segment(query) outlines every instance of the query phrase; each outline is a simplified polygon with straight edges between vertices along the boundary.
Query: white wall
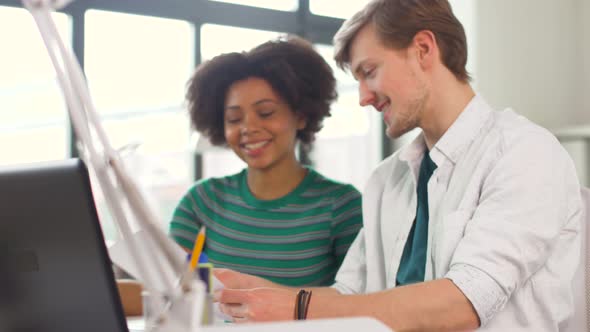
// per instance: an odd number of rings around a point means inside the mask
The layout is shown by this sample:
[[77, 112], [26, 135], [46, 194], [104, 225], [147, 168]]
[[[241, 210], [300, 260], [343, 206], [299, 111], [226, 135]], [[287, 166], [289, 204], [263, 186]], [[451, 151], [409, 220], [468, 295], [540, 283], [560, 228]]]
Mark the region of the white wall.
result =
[[[475, 87], [497, 109], [511, 107], [535, 122], [556, 132], [575, 163], [581, 182], [590, 187], [590, 142], [580, 136], [589, 136], [590, 126], [590, 0], [478, 0], [475, 9], [475, 23], [471, 28], [477, 43], [475, 52], [470, 55], [475, 57]], [[570, 137], [572, 132], [579, 133], [577, 138]]]
[[582, 107], [579, 112], [578, 117], [583, 120], [585, 124], [590, 124], [590, 1], [586, 0], [579, 0], [581, 1], [578, 20], [579, 28], [581, 35], [579, 39], [582, 46], [582, 71], [583, 75], [581, 81]]
[[[474, 88], [483, 95], [495, 109], [510, 107], [535, 122], [551, 130], [576, 127], [575, 132], [583, 132], [586, 137], [590, 131], [590, 0], [449, 0], [455, 13], [463, 24], [467, 35], [469, 58], [467, 69], [472, 75]], [[590, 143], [581, 139], [569, 139], [563, 141], [566, 149], [572, 156], [581, 180], [586, 186], [590, 186]], [[396, 141], [393, 147], [399, 147], [414, 137], [415, 132]], [[560, 130], [561, 133], [571, 133], [573, 130]]]
[[477, 1], [475, 31], [477, 42], [476, 53], [470, 55], [476, 57], [476, 87], [495, 108], [511, 107], [528, 118], [550, 129], [579, 124], [584, 121], [590, 122], [590, 118], [582, 111], [583, 103], [590, 103], [589, 97], [584, 101], [583, 73], [582, 66], [583, 59], [582, 50], [590, 51], [590, 43], [580, 43], [582, 36], [580, 24], [584, 24], [588, 32], [588, 23], [580, 23], [590, 20], [590, 15], [580, 15], [581, 7], [588, 7], [587, 0], [481, 0]]
[[[476, 12], [477, 6], [476, 7], [477, 1], [455, 0], [449, 0], [454, 13], [463, 26], [466, 34], [468, 49], [468, 59], [466, 69], [474, 79], [475, 78], [477, 69], [477, 58], [475, 55], [477, 52], [477, 38], [476, 34], [477, 28], [476, 26], [477, 22]], [[476, 84], [475, 79], [472, 83]]]

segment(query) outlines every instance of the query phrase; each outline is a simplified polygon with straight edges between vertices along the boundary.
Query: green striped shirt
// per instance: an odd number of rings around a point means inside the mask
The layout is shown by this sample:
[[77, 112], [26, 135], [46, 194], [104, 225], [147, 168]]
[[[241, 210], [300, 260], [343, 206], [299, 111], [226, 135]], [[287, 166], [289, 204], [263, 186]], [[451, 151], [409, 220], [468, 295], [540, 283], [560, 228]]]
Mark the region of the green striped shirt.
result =
[[326, 178], [312, 169], [308, 169], [308, 173], [298, 187], [284, 197], [274, 200], [259, 200], [252, 195], [247, 184], [247, 170], [227, 177], [206, 179], [196, 183], [181, 200], [174, 213], [169, 232], [176, 242], [186, 248], [192, 248], [201, 225], [208, 227], [204, 250], [213, 266], [223, 267], [258, 276], [284, 285], [297, 286], [323, 286], [332, 284], [336, 273], [350, 245], [362, 226], [361, 195], [353, 186], [336, 182]]

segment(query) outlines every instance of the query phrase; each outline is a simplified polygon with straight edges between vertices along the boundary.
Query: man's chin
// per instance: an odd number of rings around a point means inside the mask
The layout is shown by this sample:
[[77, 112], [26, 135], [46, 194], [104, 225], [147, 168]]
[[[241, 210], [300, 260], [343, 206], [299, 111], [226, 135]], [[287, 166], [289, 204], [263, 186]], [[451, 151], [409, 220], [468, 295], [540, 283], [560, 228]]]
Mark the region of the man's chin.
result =
[[397, 139], [409, 132], [413, 130], [415, 128], [397, 128], [389, 126], [387, 126], [386, 131], [386, 135], [391, 139]]
[[389, 126], [387, 126], [385, 133], [391, 139], [397, 139], [407, 132], [407, 131], [396, 130], [396, 128], [393, 128]]

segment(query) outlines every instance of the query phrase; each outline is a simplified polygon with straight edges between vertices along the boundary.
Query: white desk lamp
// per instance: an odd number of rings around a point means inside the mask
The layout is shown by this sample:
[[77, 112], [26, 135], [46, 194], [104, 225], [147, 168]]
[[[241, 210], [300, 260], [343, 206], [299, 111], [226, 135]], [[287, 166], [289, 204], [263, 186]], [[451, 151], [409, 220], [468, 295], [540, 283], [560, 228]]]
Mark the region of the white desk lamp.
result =
[[[173, 331], [183, 332], [193, 331], [200, 323], [205, 294], [203, 283], [192, 278], [192, 274], [184, 258], [174, 254], [176, 245], [157, 225], [157, 219], [134, 180], [129, 174], [117, 151], [111, 146], [92, 102], [82, 70], [72, 51], [63, 44], [51, 16], [51, 12], [68, 4], [73, 0], [21, 0], [31, 13], [38, 27], [56, 72], [59, 84], [64, 95], [75, 132], [80, 142], [80, 156], [95, 174], [115, 223], [125, 243], [145, 288], [150, 294], [148, 301], [153, 314], [145, 324], [150, 331]], [[139, 246], [131, 232], [130, 219], [135, 218], [144, 232], [157, 246], [147, 249], [164, 255], [151, 255], [155, 260], [145, 260], [146, 255], [139, 254]], [[178, 278], [168, 278], [157, 285], [155, 273], [165, 276], [178, 276]], [[173, 273], [158, 273], [164, 271], [173, 271]]]
[[[146, 324], [146, 331], [185, 332], [203, 331], [208, 332], [243, 331], [271, 331], [298, 332], [336, 330], [343, 332], [355, 332], [362, 329], [378, 332], [391, 331], [384, 325], [372, 318], [357, 318], [273, 323], [227, 327], [200, 327], [205, 300], [205, 289], [203, 283], [193, 278], [187, 262], [177, 254], [176, 244], [157, 226], [157, 220], [147, 201], [125, 166], [117, 151], [111, 146], [92, 102], [82, 70], [72, 51], [63, 44], [50, 14], [54, 10], [62, 8], [74, 0], [21, 0], [31, 13], [38, 27], [56, 72], [60, 86], [65, 98], [74, 129], [80, 142], [80, 156], [95, 174], [108, 206], [129, 253], [136, 266], [137, 276], [142, 280], [144, 288], [150, 292], [150, 315]], [[130, 221], [134, 217], [145, 234], [155, 246], [140, 246], [132, 234]], [[140, 254], [140, 249], [153, 251], [150, 255]]]

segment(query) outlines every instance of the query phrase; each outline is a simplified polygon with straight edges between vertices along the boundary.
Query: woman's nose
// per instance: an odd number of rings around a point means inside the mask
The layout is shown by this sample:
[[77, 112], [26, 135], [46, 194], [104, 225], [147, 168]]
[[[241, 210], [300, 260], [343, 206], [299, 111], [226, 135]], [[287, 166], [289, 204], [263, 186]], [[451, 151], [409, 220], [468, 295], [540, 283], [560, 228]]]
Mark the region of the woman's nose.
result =
[[259, 129], [259, 121], [257, 117], [258, 116], [250, 115], [246, 115], [244, 118], [240, 131], [243, 135], [248, 134], [255, 132]]

